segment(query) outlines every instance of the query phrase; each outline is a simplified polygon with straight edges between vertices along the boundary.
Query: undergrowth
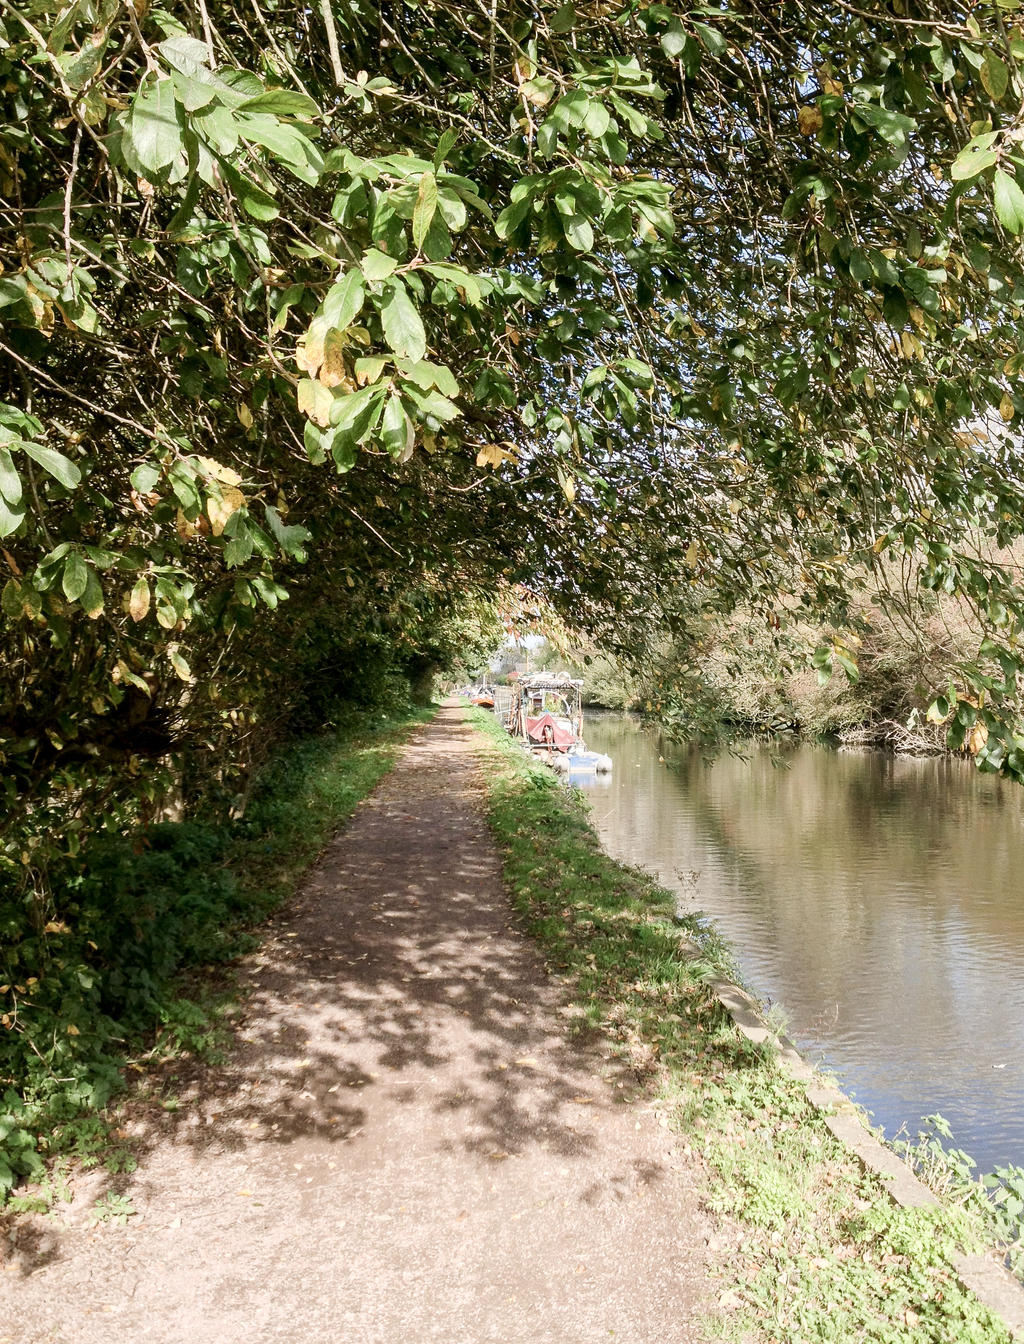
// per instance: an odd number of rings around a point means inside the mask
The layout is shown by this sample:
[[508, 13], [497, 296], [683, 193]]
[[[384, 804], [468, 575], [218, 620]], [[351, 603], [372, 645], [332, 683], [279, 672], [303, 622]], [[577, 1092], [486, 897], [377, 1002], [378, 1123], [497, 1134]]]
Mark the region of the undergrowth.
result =
[[879, 1178], [864, 1171], [833, 1136], [799, 1084], [781, 1071], [774, 1050], [754, 1045], [741, 1036], [707, 984], [708, 974], [730, 974], [723, 948], [699, 921], [675, 916], [673, 896], [644, 873], [617, 863], [602, 852], [582, 803], [511, 742], [492, 716], [476, 711], [473, 720], [490, 739], [490, 821], [504, 853], [505, 876], [516, 907], [543, 950], [551, 970], [564, 978], [578, 1022], [600, 1029], [614, 1041], [647, 1086], [655, 1086], [662, 1117], [709, 1166], [708, 1205], [720, 1217], [715, 1258], [723, 1276], [712, 1328], [724, 1338], [773, 1344], [853, 1340], [887, 1344], [1002, 1344], [1010, 1338], [1002, 1324], [959, 1282], [952, 1263], [957, 1251], [982, 1247], [983, 1222], [963, 1208], [901, 1209], [893, 1203]]
[[219, 825], [198, 820], [154, 825], [125, 836], [107, 836], [81, 851], [76, 871], [55, 896], [55, 914], [43, 928], [25, 926], [24, 910], [0, 888], [0, 1204], [22, 1178], [40, 1176], [46, 1158], [62, 1152], [89, 1166], [101, 1151], [108, 1166], [121, 1160], [98, 1112], [123, 1085], [126, 1066], [138, 1070], [153, 1057], [217, 1051], [224, 1033], [220, 1020], [232, 998], [228, 986], [208, 984], [194, 969], [229, 963], [256, 943], [251, 930], [277, 906], [316, 857], [325, 839], [388, 770], [409, 724], [429, 716], [421, 710], [356, 733], [323, 736], [292, 743], [269, 763], [255, 784], [243, 820]]

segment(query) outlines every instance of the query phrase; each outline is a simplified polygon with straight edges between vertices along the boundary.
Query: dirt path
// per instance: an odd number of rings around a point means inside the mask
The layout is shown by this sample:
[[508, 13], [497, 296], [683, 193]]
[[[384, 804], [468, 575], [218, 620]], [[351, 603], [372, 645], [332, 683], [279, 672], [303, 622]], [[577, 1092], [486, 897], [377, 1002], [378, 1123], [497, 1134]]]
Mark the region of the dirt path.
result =
[[139, 1212], [125, 1226], [91, 1225], [87, 1210], [111, 1179], [84, 1181], [67, 1217], [23, 1221], [0, 1277], [0, 1344], [186, 1344], [513, 1344], [684, 1344], [702, 1339], [698, 1318], [708, 1298], [703, 1262], [707, 1229], [686, 1166], [678, 1164], [670, 1138], [641, 1102], [626, 1103], [602, 1047], [569, 1042], [557, 994], [530, 943], [515, 929], [500, 882], [498, 858], [481, 816], [479, 767], [459, 710], [448, 708], [409, 745], [395, 771], [359, 809], [246, 970], [253, 989], [229, 1064], [202, 1072], [179, 1115], [140, 1123], [141, 1166], [118, 1184]]

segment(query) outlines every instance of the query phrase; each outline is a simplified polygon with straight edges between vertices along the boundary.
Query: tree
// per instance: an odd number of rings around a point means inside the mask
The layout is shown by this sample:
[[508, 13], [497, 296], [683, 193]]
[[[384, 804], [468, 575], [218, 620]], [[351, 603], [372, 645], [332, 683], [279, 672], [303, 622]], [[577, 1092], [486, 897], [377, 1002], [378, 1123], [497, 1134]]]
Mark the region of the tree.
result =
[[1024, 36], [1013, 4], [715, 4], [680, 11], [661, 4], [318, 3], [206, 0], [147, 10], [103, 0], [0, 2], [6, 111], [0, 131], [0, 527], [6, 571], [3, 738], [10, 818], [7, 859], [20, 873], [26, 833], [73, 807], [85, 824], [98, 788], [133, 801], [161, 787], [144, 760], [187, 754], [207, 778], [246, 769], [285, 703], [301, 705], [344, 645], [353, 659], [369, 640], [428, 641], [420, 612], [455, 613], [463, 592], [493, 597], [501, 584], [527, 583], [579, 629], [639, 658], [652, 629], [684, 629], [695, 606], [745, 605], [772, 627], [811, 616], [837, 632], [817, 657], [856, 669], [845, 632], [858, 577], [905, 557], [925, 584], [959, 594], [975, 608], [986, 638], [934, 705], [987, 768], [1024, 774], [1017, 682], [1022, 588], [1004, 549], [1021, 533], [1020, 395], [1023, 193], [1017, 184]]

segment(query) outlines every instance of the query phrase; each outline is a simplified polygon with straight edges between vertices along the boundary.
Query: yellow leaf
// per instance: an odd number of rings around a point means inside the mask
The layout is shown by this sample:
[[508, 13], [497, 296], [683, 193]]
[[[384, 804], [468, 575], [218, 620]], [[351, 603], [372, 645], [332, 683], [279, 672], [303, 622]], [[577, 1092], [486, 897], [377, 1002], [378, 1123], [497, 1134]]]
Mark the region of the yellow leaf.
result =
[[296, 365], [314, 378], [323, 361], [324, 357], [324, 344], [327, 328], [323, 320], [319, 318], [313, 321], [298, 345], [296, 352]]
[[69, 930], [67, 925], [61, 922], [55, 921], [49, 921], [44, 928], [44, 933], [67, 933]]
[[253, 424], [253, 416], [249, 407], [244, 403], [240, 403], [237, 409], [237, 415], [240, 422], [245, 429], [250, 429]]
[[208, 478], [230, 486], [238, 486], [241, 482], [241, 477], [237, 471], [210, 458], [199, 456], [196, 460], [204, 476]]
[[179, 536], [183, 539], [192, 539], [196, 534], [198, 529], [194, 523], [189, 520], [180, 508], [176, 514], [176, 529]]
[[322, 428], [327, 428], [330, 422], [330, 413], [333, 402], [331, 390], [322, 383], [311, 379], [304, 379], [299, 382], [297, 390], [297, 399], [299, 410], [306, 414], [315, 423]]
[[489, 465], [496, 468], [501, 465], [503, 461], [514, 458], [514, 453], [506, 451], [496, 444], [489, 444], [481, 448], [476, 459], [476, 466], [481, 467]]
[[798, 116], [798, 125], [801, 134], [808, 137], [813, 136], [823, 127], [824, 118], [821, 109], [815, 106], [804, 106], [799, 109]]
[[685, 563], [692, 568], [696, 566], [698, 559], [698, 551], [696, 543], [691, 541], [687, 549], [685, 556]]
[[999, 411], [1002, 418], [1007, 423], [1013, 420], [1015, 413], [1015, 407], [1012, 399], [1008, 393], [1004, 393], [999, 406]]
[[79, 1036], [81, 1031], [73, 1024], [68, 1024], [66, 1028], [67, 1034], [73, 1036]]
[[134, 622], [139, 622], [145, 618], [150, 608], [151, 593], [146, 578], [140, 577], [134, 586], [129, 596], [128, 612]]
[[220, 536], [232, 514], [245, 505], [245, 498], [241, 491], [232, 487], [227, 487], [209, 495], [207, 499], [207, 513], [210, 520], [211, 530], [214, 536]]
[[967, 743], [970, 754], [977, 756], [986, 745], [988, 736], [988, 729], [984, 722], [979, 720], [973, 726], [968, 736]]
[[186, 683], [191, 683], [193, 677], [188, 663], [180, 652], [176, 643], [167, 647], [167, 656], [177, 676]]
[[325, 335], [323, 349], [323, 362], [318, 375], [319, 381], [325, 386], [330, 388], [350, 382], [344, 356], [346, 342], [342, 332], [332, 327]]

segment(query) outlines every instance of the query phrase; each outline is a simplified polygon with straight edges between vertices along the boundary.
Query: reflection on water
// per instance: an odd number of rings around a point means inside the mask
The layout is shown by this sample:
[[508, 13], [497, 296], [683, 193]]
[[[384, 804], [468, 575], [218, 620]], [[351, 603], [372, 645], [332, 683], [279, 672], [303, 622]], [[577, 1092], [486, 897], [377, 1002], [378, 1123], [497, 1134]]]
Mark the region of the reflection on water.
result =
[[601, 837], [612, 855], [645, 866], [680, 893], [680, 909], [705, 911], [732, 945], [744, 978], [759, 996], [782, 1005], [792, 1038], [804, 1054], [834, 1070], [845, 1087], [892, 1136], [902, 1125], [915, 1134], [921, 1116], [938, 1111], [950, 1121], [957, 1144], [971, 1152], [983, 1170], [1024, 1157], [1024, 791], [954, 760], [921, 760], [800, 745], [784, 751], [780, 768], [763, 748], [752, 746], [746, 760], [726, 756], [710, 767], [691, 749], [674, 747], [622, 716], [591, 717], [587, 745], [612, 755], [616, 768], [609, 784], [587, 789]]

